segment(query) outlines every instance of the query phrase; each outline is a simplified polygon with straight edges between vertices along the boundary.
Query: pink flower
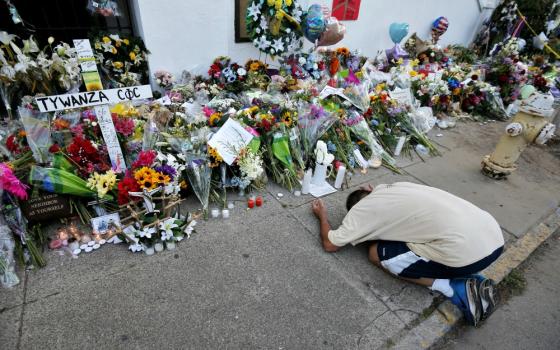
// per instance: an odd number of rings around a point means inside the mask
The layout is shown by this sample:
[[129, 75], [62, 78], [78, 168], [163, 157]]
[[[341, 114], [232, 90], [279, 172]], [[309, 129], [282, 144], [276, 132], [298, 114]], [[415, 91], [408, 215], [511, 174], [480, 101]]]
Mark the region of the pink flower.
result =
[[144, 167], [151, 167], [157, 155], [155, 151], [151, 150], [149, 151], [141, 151], [138, 156], [137, 160], [132, 164], [132, 168], [134, 169]]
[[134, 132], [135, 125], [133, 120], [132, 118], [120, 117], [113, 115], [113, 121], [116, 131], [126, 137], [131, 136]]
[[0, 188], [14, 195], [18, 198], [23, 200], [27, 199], [27, 191], [26, 193], [27, 186], [21, 183], [20, 181], [14, 174], [10, 167], [4, 163], [0, 163]]
[[203, 107], [203, 112], [206, 116], [208, 118], [213, 114], [216, 112], [211, 108], [206, 106]]

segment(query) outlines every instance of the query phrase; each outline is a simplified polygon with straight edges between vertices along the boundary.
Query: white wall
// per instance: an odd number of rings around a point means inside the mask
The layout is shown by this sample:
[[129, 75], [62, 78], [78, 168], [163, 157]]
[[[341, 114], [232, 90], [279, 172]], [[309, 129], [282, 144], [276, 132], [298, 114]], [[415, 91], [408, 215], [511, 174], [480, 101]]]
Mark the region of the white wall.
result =
[[[234, 0], [131, 0], [132, 8], [138, 32], [144, 39], [147, 47], [152, 53], [149, 58], [151, 70], [165, 69], [177, 74], [185, 69], [205, 72], [213, 58], [220, 55], [228, 55], [241, 64], [250, 58], [259, 58], [259, 51], [250, 43], [235, 44], [234, 39]], [[441, 45], [453, 43], [467, 44], [472, 40], [474, 32], [480, 26], [482, 17], [488, 16], [488, 11], [481, 13], [478, 4], [478, 0], [362, 0], [358, 21], [344, 21], [348, 31], [345, 38], [338, 46], [346, 46], [351, 49], [358, 49], [364, 54], [372, 56], [379, 50], [393, 46], [388, 33], [388, 27], [393, 22], [405, 22], [410, 24], [410, 34], [417, 32], [421, 37], [429, 38], [432, 20], [440, 16], [446, 16], [450, 23], [448, 31], [441, 38]], [[306, 9], [310, 4], [317, 3], [332, 7], [332, 0], [299, 0]]]

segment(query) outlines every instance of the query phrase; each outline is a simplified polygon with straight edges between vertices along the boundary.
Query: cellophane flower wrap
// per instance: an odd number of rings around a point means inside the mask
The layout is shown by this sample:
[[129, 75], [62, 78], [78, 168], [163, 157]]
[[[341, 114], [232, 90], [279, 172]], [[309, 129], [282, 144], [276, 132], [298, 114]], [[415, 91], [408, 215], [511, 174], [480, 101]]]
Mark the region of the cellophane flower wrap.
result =
[[336, 122], [337, 118], [335, 115], [325, 110], [322, 106], [311, 103], [305, 103], [299, 108], [298, 121], [299, 130], [303, 146], [304, 161], [307, 162], [312, 153], [318, 139]]

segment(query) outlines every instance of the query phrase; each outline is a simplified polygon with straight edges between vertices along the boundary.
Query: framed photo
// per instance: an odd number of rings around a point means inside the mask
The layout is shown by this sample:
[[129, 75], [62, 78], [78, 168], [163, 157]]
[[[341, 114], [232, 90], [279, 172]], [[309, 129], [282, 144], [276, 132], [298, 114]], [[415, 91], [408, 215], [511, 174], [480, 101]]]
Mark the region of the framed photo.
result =
[[115, 227], [121, 228], [120, 218], [118, 213], [113, 213], [107, 215], [96, 217], [91, 219], [92, 226], [93, 232], [100, 234], [106, 233], [110, 228]]
[[248, 42], [252, 42], [248, 36], [246, 28], [246, 14], [249, 3], [252, 0], [235, 0], [235, 42], [237, 43]]

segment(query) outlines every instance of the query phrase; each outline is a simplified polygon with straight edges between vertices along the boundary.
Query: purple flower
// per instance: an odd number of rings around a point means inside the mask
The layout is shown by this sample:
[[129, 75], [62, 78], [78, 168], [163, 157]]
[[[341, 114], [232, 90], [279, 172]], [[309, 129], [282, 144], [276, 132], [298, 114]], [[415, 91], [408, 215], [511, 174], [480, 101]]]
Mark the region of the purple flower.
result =
[[164, 165], [156, 167], [155, 168], [156, 171], [164, 174], [170, 176], [171, 180], [172, 178], [172, 181], [176, 174], [176, 170], [172, 167], [168, 165]]

